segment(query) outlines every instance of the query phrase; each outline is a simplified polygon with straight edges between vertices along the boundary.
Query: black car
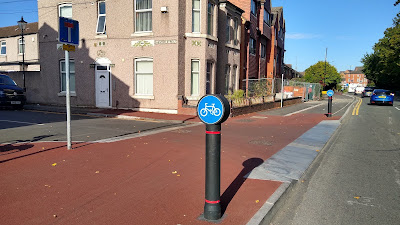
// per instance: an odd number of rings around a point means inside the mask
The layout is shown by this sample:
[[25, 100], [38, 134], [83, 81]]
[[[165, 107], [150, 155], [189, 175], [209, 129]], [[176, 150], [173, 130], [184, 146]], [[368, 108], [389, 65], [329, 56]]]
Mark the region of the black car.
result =
[[368, 96], [369, 98], [372, 94], [372, 93], [375, 89], [375, 87], [365, 87], [363, 93], [362, 91], [361, 96], [362, 98]]
[[9, 76], [2, 74], [0, 74], [0, 106], [11, 106], [17, 109], [22, 109], [24, 104], [26, 103], [26, 98], [24, 90], [15, 83]]

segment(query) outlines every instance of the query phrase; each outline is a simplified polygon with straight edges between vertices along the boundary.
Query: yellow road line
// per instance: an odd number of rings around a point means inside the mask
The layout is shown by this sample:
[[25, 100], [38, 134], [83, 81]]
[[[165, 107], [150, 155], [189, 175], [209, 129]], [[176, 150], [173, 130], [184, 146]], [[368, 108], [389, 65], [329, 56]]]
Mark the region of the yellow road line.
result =
[[358, 106], [356, 111], [356, 115], [359, 115], [359, 110], [362, 103], [362, 98], [359, 105], [360, 106]]
[[353, 110], [352, 115], [358, 115], [359, 113], [359, 109], [361, 105], [362, 101], [362, 99], [360, 98]]

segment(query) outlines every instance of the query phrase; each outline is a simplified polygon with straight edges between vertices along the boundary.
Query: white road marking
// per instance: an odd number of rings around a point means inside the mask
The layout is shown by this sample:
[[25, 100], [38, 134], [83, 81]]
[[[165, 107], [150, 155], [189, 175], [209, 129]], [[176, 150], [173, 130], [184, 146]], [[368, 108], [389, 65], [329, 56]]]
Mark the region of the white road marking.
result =
[[394, 107], [398, 110], [400, 110], [400, 108], [396, 107]]
[[393, 169], [395, 173], [395, 181], [400, 187], [400, 171], [396, 168], [399, 167], [400, 163], [400, 161], [393, 161], [394, 165], [395, 166], [392, 166]]
[[5, 120], [0, 120], [0, 122], [5, 122], [18, 123], [23, 124], [36, 125], [40, 125], [41, 126], [45, 124], [42, 124], [35, 123], [23, 122], [19, 121]]
[[265, 119], [269, 118], [268, 117], [258, 116], [252, 116], [251, 118]]
[[286, 116], [290, 116], [294, 114], [298, 114], [297, 113], [305, 111], [322, 105], [325, 103], [320, 103], [320, 104], [309, 107], [295, 112], [284, 115], [286, 118]]
[[350, 104], [354, 102], [352, 101], [348, 103], [344, 106], [344, 107], [332, 114], [333, 115], [334, 115], [339, 112], [345, 108]]

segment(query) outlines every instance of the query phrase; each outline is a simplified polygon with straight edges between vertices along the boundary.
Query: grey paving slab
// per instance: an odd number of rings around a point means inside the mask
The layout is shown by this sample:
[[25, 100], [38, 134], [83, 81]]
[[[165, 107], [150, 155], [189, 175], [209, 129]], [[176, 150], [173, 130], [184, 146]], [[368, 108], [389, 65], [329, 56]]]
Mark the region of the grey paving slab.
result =
[[340, 124], [340, 121], [336, 120], [330, 120], [326, 121], [323, 121], [305, 133], [297, 139], [278, 152], [252, 171], [246, 177], [250, 179], [272, 180], [276, 181], [289, 182], [293, 180], [299, 180], [302, 175], [318, 154], [317, 150], [322, 149]]

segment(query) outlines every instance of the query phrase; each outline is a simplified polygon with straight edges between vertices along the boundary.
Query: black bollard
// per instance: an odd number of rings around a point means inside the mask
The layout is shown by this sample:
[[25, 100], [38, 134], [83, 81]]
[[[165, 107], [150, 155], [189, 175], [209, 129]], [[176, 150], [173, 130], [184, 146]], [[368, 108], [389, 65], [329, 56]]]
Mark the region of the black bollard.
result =
[[332, 117], [332, 96], [329, 96], [328, 99], [328, 116], [327, 114], [328, 117]]
[[221, 124], [206, 124], [206, 166], [205, 189], [205, 197], [204, 214], [204, 218], [208, 220], [217, 220], [221, 218], [220, 190], [220, 159], [221, 137]]

